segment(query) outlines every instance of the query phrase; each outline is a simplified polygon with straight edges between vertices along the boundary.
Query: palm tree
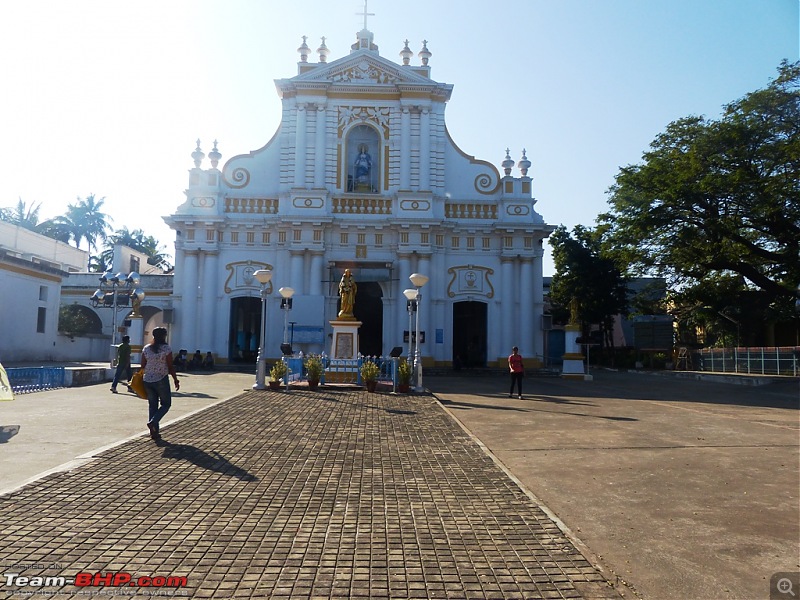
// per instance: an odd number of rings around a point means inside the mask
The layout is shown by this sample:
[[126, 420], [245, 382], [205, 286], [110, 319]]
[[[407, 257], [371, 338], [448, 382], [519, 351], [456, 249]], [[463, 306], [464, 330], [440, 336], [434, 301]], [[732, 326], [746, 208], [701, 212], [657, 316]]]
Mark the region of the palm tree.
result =
[[0, 209], [0, 220], [5, 221], [32, 231], [37, 231], [39, 226], [39, 211], [41, 207], [41, 202], [37, 205], [28, 207], [26, 203], [20, 197], [16, 206], [12, 208], [4, 208]]
[[68, 232], [68, 238], [79, 248], [81, 243], [85, 238], [90, 252], [97, 247], [97, 239], [105, 241], [107, 237], [108, 222], [114, 220], [100, 210], [104, 202], [104, 198], [96, 200], [94, 195], [90, 194], [85, 200], [78, 198], [77, 203], [68, 205], [65, 215], [53, 219], [52, 221], [57, 231]]

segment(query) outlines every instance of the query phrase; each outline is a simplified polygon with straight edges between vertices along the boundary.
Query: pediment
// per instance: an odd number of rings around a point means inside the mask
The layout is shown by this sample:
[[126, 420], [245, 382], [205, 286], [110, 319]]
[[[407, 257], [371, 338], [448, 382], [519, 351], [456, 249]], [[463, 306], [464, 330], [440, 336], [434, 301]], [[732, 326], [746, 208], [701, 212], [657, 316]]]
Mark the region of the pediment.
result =
[[306, 82], [310, 83], [395, 85], [401, 84], [436, 85], [432, 80], [413, 72], [409, 69], [382, 58], [373, 51], [362, 50], [327, 64], [321, 64], [309, 72], [297, 76], [289, 80], [295, 83]]

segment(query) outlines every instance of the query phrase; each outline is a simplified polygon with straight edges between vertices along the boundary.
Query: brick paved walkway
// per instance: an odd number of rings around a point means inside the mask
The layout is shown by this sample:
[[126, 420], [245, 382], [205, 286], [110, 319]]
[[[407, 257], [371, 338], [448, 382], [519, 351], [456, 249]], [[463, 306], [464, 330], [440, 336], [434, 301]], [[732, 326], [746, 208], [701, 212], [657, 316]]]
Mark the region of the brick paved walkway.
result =
[[[195, 598], [620, 598], [547, 515], [512, 481], [430, 396], [396, 396], [351, 390], [321, 390], [317, 392], [249, 392], [165, 428], [160, 445], [142, 436], [103, 453], [94, 462], [70, 472], [52, 475], [0, 499], [4, 530], [0, 545], [0, 574], [16, 572], [30, 577], [125, 572], [137, 577], [187, 577], [187, 587], [168, 593]], [[50, 586], [41, 591], [60, 598], [117, 593], [142, 597], [162, 590], [135, 588], [109, 589]], [[3, 584], [0, 595], [24, 597]]]

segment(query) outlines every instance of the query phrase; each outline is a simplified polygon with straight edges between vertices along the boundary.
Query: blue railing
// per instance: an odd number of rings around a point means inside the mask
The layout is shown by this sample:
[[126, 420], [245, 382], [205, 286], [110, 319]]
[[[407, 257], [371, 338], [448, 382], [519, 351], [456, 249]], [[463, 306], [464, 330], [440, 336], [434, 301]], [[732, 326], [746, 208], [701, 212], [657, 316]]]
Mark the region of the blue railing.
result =
[[[378, 378], [378, 382], [390, 384], [395, 389], [397, 382], [397, 367], [398, 359], [390, 357], [361, 357], [357, 359], [331, 359], [323, 354], [322, 357], [324, 369], [320, 383], [325, 384], [325, 375], [329, 374], [337, 383], [347, 383], [362, 385], [361, 368], [364, 363], [368, 361], [374, 362], [379, 366], [380, 372]], [[304, 367], [304, 359], [300, 357], [285, 357], [281, 359], [286, 363], [289, 370], [287, 377], [289, 383], [308, 380]]]
[[63, 367], [31, 367], [7, 368], [6, 371], [12, 389], [15, 394], [27, 393], [50, 389], [60, 388], [65, 387], [65, 368]]

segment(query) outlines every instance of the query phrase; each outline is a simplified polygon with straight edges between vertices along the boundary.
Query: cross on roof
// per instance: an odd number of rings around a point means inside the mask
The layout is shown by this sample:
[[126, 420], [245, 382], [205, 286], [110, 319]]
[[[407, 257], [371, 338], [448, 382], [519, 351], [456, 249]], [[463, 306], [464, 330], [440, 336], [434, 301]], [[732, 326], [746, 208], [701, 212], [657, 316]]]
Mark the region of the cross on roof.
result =
[[367, 9], [368, 0], [364, 0], [364, 9], [363, 13], [356, 13], [356, 15], [363, 16], [364, 20], [364, 27], [363, 25], [364, 30], [367, 30], [367, 17], [370, 16], [375, 16], [375, 14], [373, 13], [369, 13], [367, 12], [368, 8]]

